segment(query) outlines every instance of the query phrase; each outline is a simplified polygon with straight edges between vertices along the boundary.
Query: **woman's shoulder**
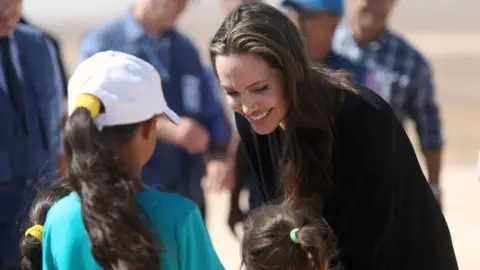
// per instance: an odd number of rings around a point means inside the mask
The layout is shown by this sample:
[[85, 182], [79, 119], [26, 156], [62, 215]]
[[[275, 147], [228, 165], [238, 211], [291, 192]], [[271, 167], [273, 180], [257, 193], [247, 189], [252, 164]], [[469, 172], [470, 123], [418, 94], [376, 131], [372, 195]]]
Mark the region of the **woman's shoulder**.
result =
[[384, 129], [386, 125], [390, 126], [393, 122], [398, 121], [390, 105], [373, 91], [363, 86], [357, 86], [357, 93], [349, 92], [345, 92], [344, 99], [337, 121], [337, 126], [341, 127], [343, 126], [348, 127], [354, 125], [362, 127], [369, 127], [369, 130], [373, 130]]
[[393, 112], [389, 104], [382, 98], [373, 91], [366, 87], [359, 85], [356, 88], [357, 92], [345, 92], [343, 105], [342, 112], [354, 112], [356, 113], [364, 111], [375, 111], [381, 114], [392, 114]]

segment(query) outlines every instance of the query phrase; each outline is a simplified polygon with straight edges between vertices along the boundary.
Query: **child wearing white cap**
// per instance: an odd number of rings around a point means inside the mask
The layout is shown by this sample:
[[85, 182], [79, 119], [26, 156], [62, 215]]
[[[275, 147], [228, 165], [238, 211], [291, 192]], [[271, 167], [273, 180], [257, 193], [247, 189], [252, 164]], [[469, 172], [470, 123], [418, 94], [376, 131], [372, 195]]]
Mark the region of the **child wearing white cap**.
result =
[[[68, 182], [63, 182], [63, 188], [50, 188], [51, 193], [41, 192], [31, 207], [28, 224], [30, 228], [26, 231], [22, 246], [22, 269], [162, 269], [224, 269], [215, 253], [199, 211], [193, 203], [177, 195], [164, 193], [145, 187], [141, 181], [142, 168], [152, 155], [157, 138], [155, 121], [160, 117], [166, 117], [178, 124], [179, 118], [167, 105], [163, 95], [159, 74], [154, 67], [139, 58], [121, 52], [107, 51], [93, 55], [79, 65], [69, 82], [68, 108], [69, 115], [64, 130], [64, 142], [68, 165]], [[70, 189], [74, 192], [64, 192]]]

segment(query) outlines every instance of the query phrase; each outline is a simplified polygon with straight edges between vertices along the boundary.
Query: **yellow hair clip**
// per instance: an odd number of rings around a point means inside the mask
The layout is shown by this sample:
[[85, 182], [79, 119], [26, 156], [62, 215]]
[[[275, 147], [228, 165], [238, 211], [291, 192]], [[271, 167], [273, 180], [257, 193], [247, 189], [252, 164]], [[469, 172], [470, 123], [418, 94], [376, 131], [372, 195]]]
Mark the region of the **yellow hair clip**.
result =
[[27, 236], [29, 235], [33, 237], [42, 243], [43, 227], [42, 225], [35, 225], [31, 227], [25, 232], [25, 236]]
[[95, 96], [90, 94], [83, 94], [78, 97], [76, 102], [75, 109], [82, 108], [83, 108], [87, 109], [90, 113], [90, 114], [93, 120], [94, 119], [99, 115], [101, 107], [101, 103], [99, 99]]

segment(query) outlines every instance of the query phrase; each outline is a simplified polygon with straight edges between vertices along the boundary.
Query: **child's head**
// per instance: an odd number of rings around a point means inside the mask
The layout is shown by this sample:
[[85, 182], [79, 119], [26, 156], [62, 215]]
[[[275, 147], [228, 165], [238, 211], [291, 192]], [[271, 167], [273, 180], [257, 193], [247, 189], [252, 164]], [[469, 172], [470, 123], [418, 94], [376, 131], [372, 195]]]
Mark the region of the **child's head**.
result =
[[255, 211], [246, 219], [244, 237], [242, 243], [242, 260], [247, 270], [324, 270], [328, 269], [328, 260], [334, 248], [334, 238], [328, 225], [324, 219], [317, 216], [307, 207], [285, 202], [277, 205], [267, 205]]
[[21, 254], [22, 252], [21, 268], [25, 270], [41, 269], [42, 263], [42, 239], [43, 225], [46, 219], [46, 215], [48, 211], [55, 202], [69, 194], [72, 191], [68, 182], [61, 181], [51, 183], [47, 188], [40, 190], [33, 202], [32, 207], [30, 208], [26, 224], [28, 229], [25, 233], [25, 235], [21, 244]]
[[[106, 51], [94, 55], [83, 62], [76, 69], [69, 82], [68, 89], [68, 117], [64, 131], [65, 144], [67, 157], [74, 164], [77, 160], [70, 159], [75, 155], [87, 154], [89, 160], [98, 149], [107, 150], [102, 153], [114, 155], [117, 162], [121, 162], [126, 172], [132, 177], [136, 177], [145, 163], [149, 160], [153, 152], [157, 138], [155, 121], [157, 117], [165, 115], [175, 123], [179, 122], [179, 118], [167, 105], [163, 94], [160, 77], [156, 69], [145, 61], [131, 55], [112, 51]], [[88, 145], [97, 149], [87, 148]]]
[[[68, 164], [68, 181], [73, 190], [79, 195], [81, 201], [82, 217], [90, 239], [92, 254], [98, 264], [104, 269], [158, 269], [159, 263], [157, 241], [141, 219], [135, 199], [135, 191], [143, 190], [140, 179], [142, 166], [149, 160], [154, 150], [157, 139], [156, 126], [156, 118], [165, 116], [177, 124], [180, 118], [168, 107], [164, 98], [159, 75], [155, 68], [146, 62], [134, 56], [118, 52], [106, 51], [95, 54], [79, 65], [70, 79], [68, 87], [68, 115], [63, 132], [64, 148]], [[44, 220], [38, 220], [35, 225], [42, 225]]]

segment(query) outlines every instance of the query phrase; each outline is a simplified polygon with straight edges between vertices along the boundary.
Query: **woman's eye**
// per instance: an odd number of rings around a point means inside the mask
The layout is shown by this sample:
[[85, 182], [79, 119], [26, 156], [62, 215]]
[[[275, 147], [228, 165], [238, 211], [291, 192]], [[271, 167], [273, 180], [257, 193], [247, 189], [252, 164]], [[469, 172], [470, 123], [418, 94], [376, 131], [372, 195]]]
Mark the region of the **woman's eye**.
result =
[[268, 90], [268, 86], [267, 85], [260, 88], [255, 89], [255, 92], [260, 92]]
[[230, 92], [226, 91], [226, 94], [232, 97], [234, 97], [238, 96], [238, 92]]

